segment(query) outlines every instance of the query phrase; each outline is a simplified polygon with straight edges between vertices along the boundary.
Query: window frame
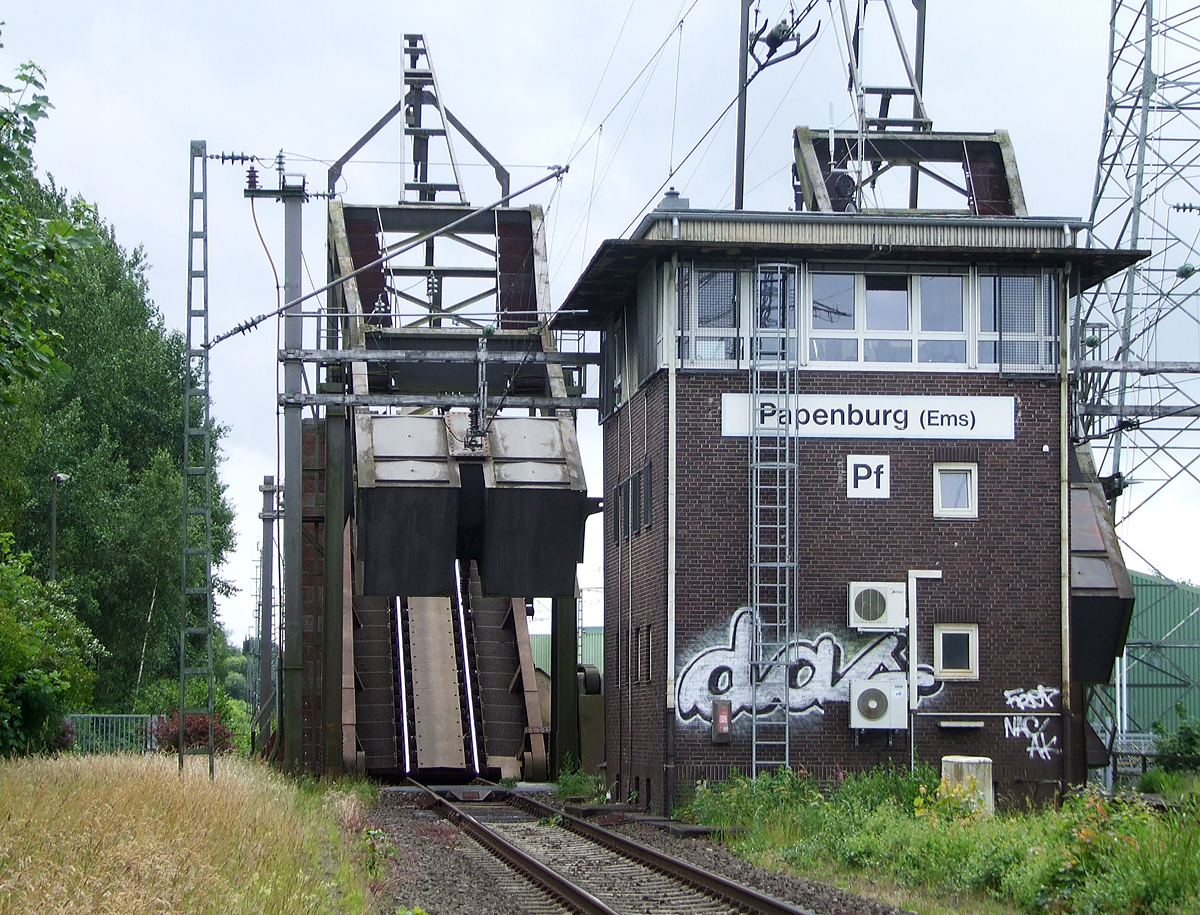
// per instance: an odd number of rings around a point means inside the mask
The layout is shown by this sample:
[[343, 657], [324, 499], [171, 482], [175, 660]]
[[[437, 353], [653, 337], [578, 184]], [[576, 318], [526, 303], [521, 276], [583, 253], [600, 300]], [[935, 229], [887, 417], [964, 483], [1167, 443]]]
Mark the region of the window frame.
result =
[[[758, 297], [749, 293], [750, 276], [758, 274], [745, 265], [716, 261], [710, 262], [689, 260], [680, 263], [679, 280], [676, 290], [676, 330], [675, 353], [681, 369], [739, 369], [745, 366], [750, 302]], [[729, 326], [701, 325], [701, 274], [732, 273], [732, 312], [733, 324]], [[732, 343], [733, 357], [718, 358], [707, 355], [699, 355], [699, 350], [706, 344], [710, 346], [720, 340]]]
[[[847, 265], [821, 262], [806, 266], [802, 305], [802, 364], [806, 367], [844, 371], [974, 372], [978, 370], [978, 275], [974, 266], [892, 265], [865, 270]], [[813, 318], [813, 280], [820, 275], [840, 275], [854, 277], [854, 328], [842, 330], [816, 327]], [[868, 329], [867, 324], [867, 278], [878, 276], [904, 277], [907, 282], [908, 317], [906, 330]], [[922, 281], [927, 278], [958, 278], [961, 282], [962, 300], [962, 329], [958, 331], [925, 330], [922, 324]], [[868, 340], [904, 341], [910, 344], [910, 359], [906, 361], [867, 361], [866, 346]], [[962, 362], [921, 361], [921, 342], [962, 341], [966, 356]], [[816, 358], [813, 347], [816, 340], [854, 340], [857, 358], [853, 360], [823, 360]]]
[[[979, 680], [979, 625], [975, 623], [934, 623], [934, 678], [938, 680]], [[942, 636], [950, 634], [964, 634], [968, 636], [968, 668], [945, 668], [944, 663], [944, 646]]]
[[[1056, 271], [1027, 268], [1005, 268], [992, 265], [980, 265], [976, 271], [976, 319], [979, 323], [975, 355], [981, 369], [995, 371], [1002, 376], [1057, 375], [1060, 369], [1058, 355], [1063, 278]], [[1002, 289], [1003, 280], [1018, 280], [1027, 278], [1033, 281], [1032, 330], [1005, 329], [1005, 307], [1003, 297], [998, 302], [995, 297]], [[1007, 345], [1024, 344], [1034, 347], [1035, 361], [1019, 361], [1014, 358], [1006, 358]], [[983, 330], [983, 311], [985, 298], [992, 298], [994, 328], [988, 331]], [[994, 346], [994, 358], [986, 362], [980, 359], [978, 349], [985, 343]], [[991, 294], [985, 297], [984, 290], [986, 283], [996, 283]]]
[[[978, 464], [974, 462], [936, 462], [933, 466], [933, 518], [948, 520], [977, 520], [979, 516], [979, 475]], [[966, 470], [969, 474], [968, 497], [969, 505], [965, 508], [946, 507], [942, 505], [941, 473], [946, 472], [958, 472]]]

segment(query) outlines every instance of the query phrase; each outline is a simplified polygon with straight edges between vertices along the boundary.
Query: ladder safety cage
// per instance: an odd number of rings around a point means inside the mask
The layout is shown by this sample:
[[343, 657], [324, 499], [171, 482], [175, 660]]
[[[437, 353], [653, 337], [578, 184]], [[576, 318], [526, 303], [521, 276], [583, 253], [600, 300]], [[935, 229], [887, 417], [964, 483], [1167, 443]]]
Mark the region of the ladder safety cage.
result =
[[[183, 463], [180, 648], [179, 653], [178, 759], [181, 775], [186, 755], [207, 755], [210, 780], [214, 775], [214, 716], [212, 526], [212, 427], [210, 415], [209, 310], [207, 208], [207, 162], [205, 141], [192, 141], [190, 149], [186, 344], [187, 360], [183, 406]], [[205, 746], [188, 747], [186, 720], [189, 715], [205, 715], [207, 722], [207, 738]], [[188, 688], [191, 683], [202, 683], [203, 705], [188, 706], [188, 697], [197, 698], [196, 691]]]
[[[754, 622], [754, 642], [751, 662], [752, 775], [789, 766], [791, 666], [794, 662], [793, 631], [796, 561], [793, 523], [795, 486], [798, 469], [798, 445], [786, 419], [794, 414], [799, 360], [799, 270], [791, 265], [759, 265], [753, 275], [750, 357], [749, 515], [750, 519], [750, 600]], [[767, 425], [760, 421], [761, 404], [769, 401], [776, 407], [774, 415], [785, 419], [783, 423]]]

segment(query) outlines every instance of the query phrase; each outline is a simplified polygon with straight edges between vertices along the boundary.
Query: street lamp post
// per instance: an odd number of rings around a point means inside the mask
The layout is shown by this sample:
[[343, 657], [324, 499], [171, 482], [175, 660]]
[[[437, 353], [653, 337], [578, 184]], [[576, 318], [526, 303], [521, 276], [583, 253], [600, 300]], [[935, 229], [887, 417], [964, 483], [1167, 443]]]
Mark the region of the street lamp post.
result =
[[67, 473], [55, 472], [52, 476], [51, 511], [50, 526], [50, 562], [49, 581], [56, 581], [56, 544], [57, 522], [57, 489], [59, 484], [68, 482], [71, 478]]

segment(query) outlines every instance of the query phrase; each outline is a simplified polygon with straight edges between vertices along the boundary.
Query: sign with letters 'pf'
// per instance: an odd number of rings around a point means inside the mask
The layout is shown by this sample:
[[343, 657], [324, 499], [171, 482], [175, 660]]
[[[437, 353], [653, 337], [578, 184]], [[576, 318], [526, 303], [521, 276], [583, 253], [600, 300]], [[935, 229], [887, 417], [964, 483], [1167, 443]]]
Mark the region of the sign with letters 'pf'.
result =
[[799, 437], [822, 438], [998, 440], [1013, 440], [1015, 436], [1015, 398], [1006, 396], [831, 395], [756, 395], [752, 403], [751, 394], [722, 394], [722, 435], [727, 436], [748, 436], [754, 422], [759, 434], [787, 434]]
[[890, 499], [890, 455], [847, 455], [846, 460], [847, 498]]

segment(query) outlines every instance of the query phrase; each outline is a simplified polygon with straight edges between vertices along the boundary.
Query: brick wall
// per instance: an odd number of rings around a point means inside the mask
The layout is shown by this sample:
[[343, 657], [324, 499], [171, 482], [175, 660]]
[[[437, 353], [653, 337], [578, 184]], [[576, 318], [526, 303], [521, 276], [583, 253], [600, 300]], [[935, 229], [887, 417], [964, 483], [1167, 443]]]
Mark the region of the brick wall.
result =
[[305, 772], [321, 774], [320, 738], [322, 726], [322, 657], [324, 578], [325, 436], [326, 426], [324, 420], [303, 420], [302, 557], [303, 767]]
[[[910, 759], [907, 732], [851, 731], [847, 682], [862, 646], [872, 640], [846, 628], [848, 581], [905, 581], [908, 569], [942, 569], [943, 579], [918, 583], [918, 661], [932, 666], [933, 627], [938, 621], [979, 625], [979, 680], [932, 683], [921, 702], [914, 732], [916, 757], [936, 765], [944, 754], [989, 755], [1000, 791], [1026, 794], [1062, 777], [1061, 696], [1039, 709], [1037, 697], [1013, 700], [1029, 708], [1010, 707], [1005, 690], [1061, 689], [1059, 509], [1059, 389], [1056, 381], [977, 374], [803, 372], [800, 393], [1010, 396], [1016, 400], [1016, 440], [967, 442], [921, 440], [801, 439], [796, 502], [798, 637], [833, 650], [831, 694], [792, 719], [791, 761], [822, 775]], [[621, 782], [621, 796], [650, 779], [653, 806], [660, 800], [665, 738], [665, 676], [666, 590], [666, 374], [661, 372], [605, 423], [606, 546], [605, 625], [608, 771]], [[676, 670], [706, 649], [727, 646], [732, 615], [748, 602], [748, 440], [721, 436], [721, 394], [747, 390], [746, 373], [679, 373]], [[717, 747], [706, 720], [677, 718], [674, 744], [680, 779], [723, 776], [731, 768], [749, 769], [751, 733], [748, 714], [735, 718], [732, 743]], [[933, 519], [933, 462], [964, 459], [978, 462], [980, 516], [975, 520]], [[654, 527], [618, 544], [613, 541], [613, 489], [648, 457], [654, 462]], [[886, 500], [846, 499], [846, 454], [890, 455], [892, 496]], [[630, 678], [629, 645], [647, 624], [655, 634], [653, 677], [648, 684]], [[984, 722], [982, 729], [951, 730], [938, 723], [968, 717]], [[908, 637], [902, 632], [893, 641], [895, 668], [905, 664]], [[1042, 731], [1036, 740], [1021, 729]]]

